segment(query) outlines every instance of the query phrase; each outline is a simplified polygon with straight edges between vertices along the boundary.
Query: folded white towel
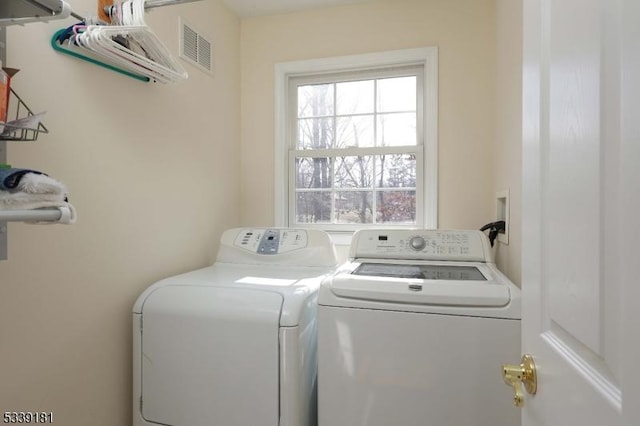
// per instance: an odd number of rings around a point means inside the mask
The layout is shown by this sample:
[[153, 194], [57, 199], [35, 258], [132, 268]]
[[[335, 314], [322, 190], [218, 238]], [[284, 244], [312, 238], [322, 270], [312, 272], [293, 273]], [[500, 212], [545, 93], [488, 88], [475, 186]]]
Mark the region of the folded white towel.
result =
[[18, 192], [0, 191], [0, 209], [16, 210], [17, 209], [28, 209], [52, 206], [52, 207], [64, 205], [66, 202], [64, 194], [33, 194], [22, 192]]
[[27, 210], [53, 208], [58, 208], [62, 212], [62, 216], [58, 222], [36, 222], [39, 223], [61, 223], [72, 224], [76, 222], [76, 213], [75, 209], [71, 204], [67, 202], [67, 190], [65, 185], [46, 175], [34, 173], [26, 173], [21, 179], [15, 189], [10, 191], [0, 190], [0, 210]]
[[21, 179], [14, 191], [20, 191], [31, 194], [59, 194], [66, 195], [67, 189], [65, 185], [47, 175], [34, 173], [26, 173]]

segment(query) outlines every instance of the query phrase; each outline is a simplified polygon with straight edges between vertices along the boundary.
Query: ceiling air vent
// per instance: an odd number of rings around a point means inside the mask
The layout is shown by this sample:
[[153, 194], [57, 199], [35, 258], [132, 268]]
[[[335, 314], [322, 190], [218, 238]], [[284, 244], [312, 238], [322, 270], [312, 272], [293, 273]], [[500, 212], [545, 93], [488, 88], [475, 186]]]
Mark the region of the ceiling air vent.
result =
[[180, 17], [180, 51], [179, 56], [190, 63], [210, 74], [213, 74], [213, 64], [212, 43], [203, 35], [191, 25], [187, 23]]

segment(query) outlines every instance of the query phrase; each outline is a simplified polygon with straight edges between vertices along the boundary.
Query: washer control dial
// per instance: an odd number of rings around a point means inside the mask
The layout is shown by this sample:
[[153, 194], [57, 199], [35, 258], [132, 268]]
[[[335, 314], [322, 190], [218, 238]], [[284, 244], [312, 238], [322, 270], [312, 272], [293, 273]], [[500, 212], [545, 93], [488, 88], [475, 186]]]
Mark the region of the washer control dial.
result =
[[409, 242], [409, 246], [414, 250], [419, 251], [423, 250], [426, 246], [426, 242], [424, 238], [420, 236], [412, 236]]

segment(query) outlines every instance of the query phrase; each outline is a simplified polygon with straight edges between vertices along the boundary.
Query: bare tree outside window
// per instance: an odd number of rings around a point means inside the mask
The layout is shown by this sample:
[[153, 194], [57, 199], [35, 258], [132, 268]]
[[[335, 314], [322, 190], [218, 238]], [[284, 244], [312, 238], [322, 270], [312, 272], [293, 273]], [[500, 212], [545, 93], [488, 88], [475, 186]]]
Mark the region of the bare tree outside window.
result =
[[417, 79], [415, 75], [373, 78], [316, 84], [304, 84], [297, 86], [297, 130], [295, 152], [295, 221], [299, 224], [396, 224], [410, 225], [416, 223], [417, 153], [418, 140], [417, 117]]

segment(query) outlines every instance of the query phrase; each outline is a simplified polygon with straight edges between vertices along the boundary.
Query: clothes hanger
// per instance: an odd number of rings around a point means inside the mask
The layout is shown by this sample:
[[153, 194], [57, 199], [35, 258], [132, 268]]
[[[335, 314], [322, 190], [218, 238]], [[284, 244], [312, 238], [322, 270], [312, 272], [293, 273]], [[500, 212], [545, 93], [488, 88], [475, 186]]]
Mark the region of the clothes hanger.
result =
[[[125, 0], [118, 10], [123, 25], [122, 29], [127, 34], [126, 38], [131, 42], [130, 51], [122, 49], [121, 45], [112, 43], [113, 37], [98, 37], [98, 41], [102, 46], [116, 54], [122, 55], [133, 62], [144, 74], [145, 70], [150, 70], [152, 76], [160, 75], [170, 81], [176, 82], [186, 79], [188, 75], [160, 40], [146, 24], [144, 19], [146, 4], [146, 0]], [[100, 29], [100, 33], [112, 33], [111, 27], [104, 27]], [[129, 26], [134, 28], [123, 28]], [[134, 47], [138, 47], [137, 51]]]
[[[147, 27], [133, 26], [91, 26], [87, 27], [85, 31], [76, 36], [75, 40], [80, 45], [128, 70], [144, 75], [154, 80], [165, 83], [180, 81], [186, 79], [188, 75], [175, 60], [155, 35]], [[115, 36], [123, 36], [132, 43], [136, 43], [144, 49], [144, 54], [135, 51], [114, 40]]]
[[144, 22], [145, 0], [127, 0], [112, 6], [109, 10], [110, 19], [117, 25], [87, 25], [77, 24], [71, 27], [58, 31], [52, 39], [52, 47], [56, 50], [143, 81], [156, 81], [164, 83], [176, 82], [184, 80], [189, 76], [158, 38]]
[[51, 45], [53, 49], [59, 52], [79, 59], [105, 68], [144, 82], [148, 82], [152, 79], [144, 75], [140, 75], [114, 65], [102, 61], [86, 49], [81, 49], [72, 42], [70, 42], [70, 36], [69, 31], [71, 27], [58, 30], [51, 38]]

